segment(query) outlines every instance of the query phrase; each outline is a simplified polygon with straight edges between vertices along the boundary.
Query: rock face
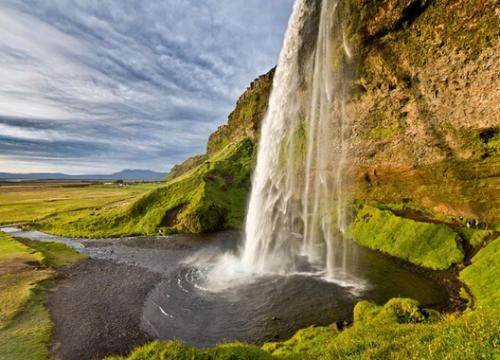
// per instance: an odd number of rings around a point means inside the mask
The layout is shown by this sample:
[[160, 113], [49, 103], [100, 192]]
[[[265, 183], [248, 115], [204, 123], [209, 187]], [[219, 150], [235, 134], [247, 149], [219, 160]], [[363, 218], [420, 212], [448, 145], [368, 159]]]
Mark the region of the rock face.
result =
[[500, 68], [499, 49], [500, 14], [495, 1], [487, 0], [466, 1], [439, 0], [435, 1], [387, 1], [356, 1], [362, 26], [359, 54], [360, 64], [357, 86], [358, 92], [351, 104], [352, 122], [352, 171], [357, 178], [356, 197], [396, 203], [405, 202], [453, 217], [479, 218], [489, 223], [497, 221], [498, 197], [493, 195], [498, 187], [499, 159], [500, 81], [498, 75]]

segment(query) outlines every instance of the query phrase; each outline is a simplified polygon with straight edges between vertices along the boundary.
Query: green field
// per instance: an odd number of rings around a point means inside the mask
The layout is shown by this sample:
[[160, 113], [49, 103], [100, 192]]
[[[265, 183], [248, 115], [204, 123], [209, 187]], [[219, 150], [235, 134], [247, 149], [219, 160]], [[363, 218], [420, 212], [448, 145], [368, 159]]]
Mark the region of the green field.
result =
[[54, 358], [50, 351], [50, 342], [53, 326], [48, 310], [45, 306], [45, 289], [51, 286], [56, 275], [55, 268], [76, 262], [84, 257], [62, 244], [46, 243], [37, 243], [27, 240], [18, 241], [0, 232], [0, 359], [5, 360], [18, 360], [23, 359], [44, 360]]
[[124, 206], [148, 191], [158, 187], [157, 183], [132, 184], [121, 187], [115, 184], [97, 184], [46, 182], [24, 182], [22, 183], [0, 183], [0, 225], [28, 223], [46, 218], [58, 213], [64, 213], [77, 210], [107, 207], [119, 207]]

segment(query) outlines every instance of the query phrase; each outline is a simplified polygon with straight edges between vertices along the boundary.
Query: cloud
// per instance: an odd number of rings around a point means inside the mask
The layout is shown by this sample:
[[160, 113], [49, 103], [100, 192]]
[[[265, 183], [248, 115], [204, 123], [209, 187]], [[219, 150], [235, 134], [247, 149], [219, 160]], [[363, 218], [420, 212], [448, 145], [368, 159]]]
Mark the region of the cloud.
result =
[[0, 76], [2, 80], [0, 91], [0, 171], [75, 171], [94, 172], [99, 169], [108, 172], [128, 167], [166, 170], [186, 157], [203, 151], [210, 132], [225, 121], [239, 95], [254, 78], [275, 65], [293, 0], [185, 0], [141, 1], [26, 0], [8, 1], [0, 3]]

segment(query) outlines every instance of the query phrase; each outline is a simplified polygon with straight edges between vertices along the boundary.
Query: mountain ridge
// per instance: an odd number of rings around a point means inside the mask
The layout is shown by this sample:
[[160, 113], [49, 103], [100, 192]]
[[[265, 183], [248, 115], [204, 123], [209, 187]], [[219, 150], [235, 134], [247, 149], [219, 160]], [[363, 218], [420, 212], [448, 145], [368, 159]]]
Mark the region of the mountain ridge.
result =
[[125, 169], [111, 174], [87, 174], [73, 175], [55, 172], [56, 173], [46, 173], [42, 172], [38, 173], [14, 173], [0, 172], [0, 180], [133, 180], [138, 181], [142, 180], [155, 181], [162, 180], [168, 174], [145, 169]]

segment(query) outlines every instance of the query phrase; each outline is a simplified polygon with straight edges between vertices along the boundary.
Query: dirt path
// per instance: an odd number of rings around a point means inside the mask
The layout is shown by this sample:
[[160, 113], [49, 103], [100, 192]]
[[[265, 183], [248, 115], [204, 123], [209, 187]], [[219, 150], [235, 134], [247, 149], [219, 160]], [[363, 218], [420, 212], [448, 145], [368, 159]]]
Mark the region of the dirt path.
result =
[[125, 354], [135, 347], [153, 340], [140, 329], [140, 323], [144, 301], [148, 293], [160, 280], [161, 276], [138, 267], [114, 263], [109, 261], [88, 259], [60, 271], [63, 278], [48, 296], [48, 303], [55, 326], [52, 347], [57, 359], [72, 360], [79, 360], [100, 358], [112, 354]]

